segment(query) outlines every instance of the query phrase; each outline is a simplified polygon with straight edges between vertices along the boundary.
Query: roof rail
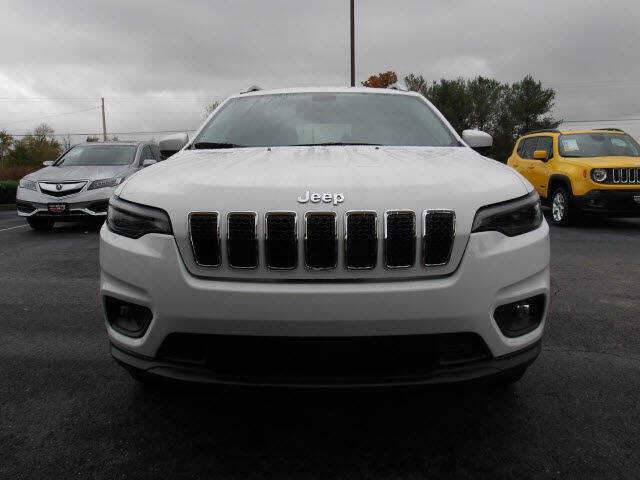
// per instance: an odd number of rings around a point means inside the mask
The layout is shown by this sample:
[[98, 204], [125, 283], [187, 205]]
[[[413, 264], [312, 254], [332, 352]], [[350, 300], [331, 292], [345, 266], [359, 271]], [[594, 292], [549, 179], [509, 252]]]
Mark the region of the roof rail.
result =
[[540, 129], [542, 130], [531, 131], [524, 134], [525, 135], [535, 134], [540, 133], [561, 133], [560, 130], [556, 129]]
[[254, 85], [252, 85], [245, 89], [240, 92], [240, 94], [243, 94], [257, 91], [261, 91], [262, 89], [261, 87]]
[[621, 129], [617, 128], [597, 128], [593, 130], [604, 131], [614, 131], [621, 132], [625, 133], [625, 131]]
[[397, 90], [402, 91], [408, 92], [409, 90], [406, 85], [396, 82], [392, 84], [388, 86], [387, 85], [387, 89]]

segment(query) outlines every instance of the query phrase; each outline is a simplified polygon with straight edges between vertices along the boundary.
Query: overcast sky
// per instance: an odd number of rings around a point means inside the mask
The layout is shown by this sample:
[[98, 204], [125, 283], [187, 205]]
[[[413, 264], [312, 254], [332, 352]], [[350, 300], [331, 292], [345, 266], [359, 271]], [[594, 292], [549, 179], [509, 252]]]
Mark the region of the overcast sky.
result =
[[[45, 120], [60, 133], [101, 133], [99, 97], [106, 97], [108, 132], [118, 132], [193, 129], [200, 124], [204, 105], [254, 84], [269, 87], [349, 84], [349, 33], [348, 0], [251, 0], [193, 2], [112, 0], [106, 2], [2, 0], [0, 23], [0, 128], [21, 135]], [[514, 0], [356, 0], [356, 78], [361, 82], [371, 74], [390, 69], [402, 75], [413, 72], [431, 79], [482, 74], [510, 83], [530, 73], [558, 92], [554, 114], [566, 120], [640, 118], [640, 1], [538, 0], [534, 2]], [[597, 124], [571, 124], [570, 127], [618, 126], [640, 138], [640, 120]], [[161, 137], [160, 133], [139, 138]]]

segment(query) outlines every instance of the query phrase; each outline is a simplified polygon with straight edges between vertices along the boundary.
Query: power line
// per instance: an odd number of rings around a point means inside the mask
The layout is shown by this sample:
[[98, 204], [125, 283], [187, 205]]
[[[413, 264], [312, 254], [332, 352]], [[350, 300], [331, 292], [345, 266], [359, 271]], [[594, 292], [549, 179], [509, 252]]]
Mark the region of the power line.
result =
[[640, 118], [628, 118], [626, 119], [607, 119], [585, 120], [563, 120], [563, 123], [590, 123], [611, 122], [619, 122], [636, 121], [640, 121]]
[[26, 119], [6, 123], [3, 125], [12, 125], [18, 123], [37, 121], [49, 118], [57, 117], [67, 115], [78, 113], [85, 112], [97, 109], [98, 107], [93, 107], [89, 108], [75, 111], [49, 115], [36, 118]]

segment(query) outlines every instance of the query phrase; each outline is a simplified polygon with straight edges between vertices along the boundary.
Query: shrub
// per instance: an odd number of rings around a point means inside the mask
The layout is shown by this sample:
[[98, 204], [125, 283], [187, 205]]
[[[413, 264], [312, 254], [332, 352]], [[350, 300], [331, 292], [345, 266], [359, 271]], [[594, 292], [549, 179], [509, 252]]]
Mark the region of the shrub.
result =
[[16, 199], [16, 193], [18, 185], [18, 181], [0, 181], [0, 204], [9, 203], [15, 203]]
[[24, 166], [5, 166], [4, 168], [0, 168], [0, 181], [6, 181], [11, 180], [18, 181], [26, 175], [35, 171], [39, 169], [38, 167]]

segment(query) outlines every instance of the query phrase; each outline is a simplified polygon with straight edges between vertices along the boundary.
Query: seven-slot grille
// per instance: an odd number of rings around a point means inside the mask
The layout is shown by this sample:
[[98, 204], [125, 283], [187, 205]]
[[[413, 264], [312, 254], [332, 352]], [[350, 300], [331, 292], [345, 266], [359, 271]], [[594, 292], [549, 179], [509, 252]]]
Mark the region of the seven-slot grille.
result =
[[213, 212], [211, 213], [191, 213], [189, 216], [189, 233], [195, 260], [198, 265], [205, 266], [220, 266], [220, 246], [218, 213]]
[[332, 269], [337, 267], [337, 218], [334, 212], [312, 212], [305, 214], [305, 264], [308, 268], [315, 269]]
[[426, 266], [438, 266], [447, 264], [449, 260], [453, 244], [455, 229], [455, 215], [453, 211], [435, 210], [433, 211], [426, 211], [424, 215], [423, 232], [423, 264]]
[[640, 168], [610, 168], [610, 176], [608, 176], [613, 184], [640, 184]]
[[[344, 266], [349, 269], [371, 269], [377, 267], [378, 253], [378, 217], [375, 211], [349, 211], [344, 216]], [[299, 230], [296, 212], [267, 212], [264, 219], [264, 252], [267, 269], [292, 270], [298, 268], [298, 240]], [[335, 269], [338, 265], [338, 219], [335, 212], [307, 212], [304, 217], [304, 265], [311, 269]], [[388, 268], [408, 268], [415, 265], [417, 239], [416, 214], [409, 210], [393, 210], [384, 213], [384, 265]], [[254, 212], [229, 212], [226, 217], [226, 238], [227, 264], [233, 268], [257, 268], [259, 255], [258, 214]], [[430, 267], [445, 265], [449, 262], [455, 237], [455, 213], [448, 210], [426, 210], [422, 216], [421, 264]], [[220, 238], [220, 215], [216, 212], [194, 212], [189, 215], [189, 234], [194, 257], [197, 264], [204, 267], [218, 267], [223, 263], [221, 259], [222, 245]]]
[[295, 269], [297, 266], [298, 255], [297, 236], [297, 221], [295, 212], [268, 212], [265, 217], [265, 247], [266, 263], [268, 268], [277, 269]]
[[352, 269], [366, 269], [375, 268], [377, 261], [377, 218], [375, 212], [347, 212], [345, 219], [345, 263], [347, 268]]
[[229, 264], [232, 268], [256, 268], [258, 264], [257, 220], [257, 213], [253, 212], [230, 212], [227, 217], [227, 244]]

